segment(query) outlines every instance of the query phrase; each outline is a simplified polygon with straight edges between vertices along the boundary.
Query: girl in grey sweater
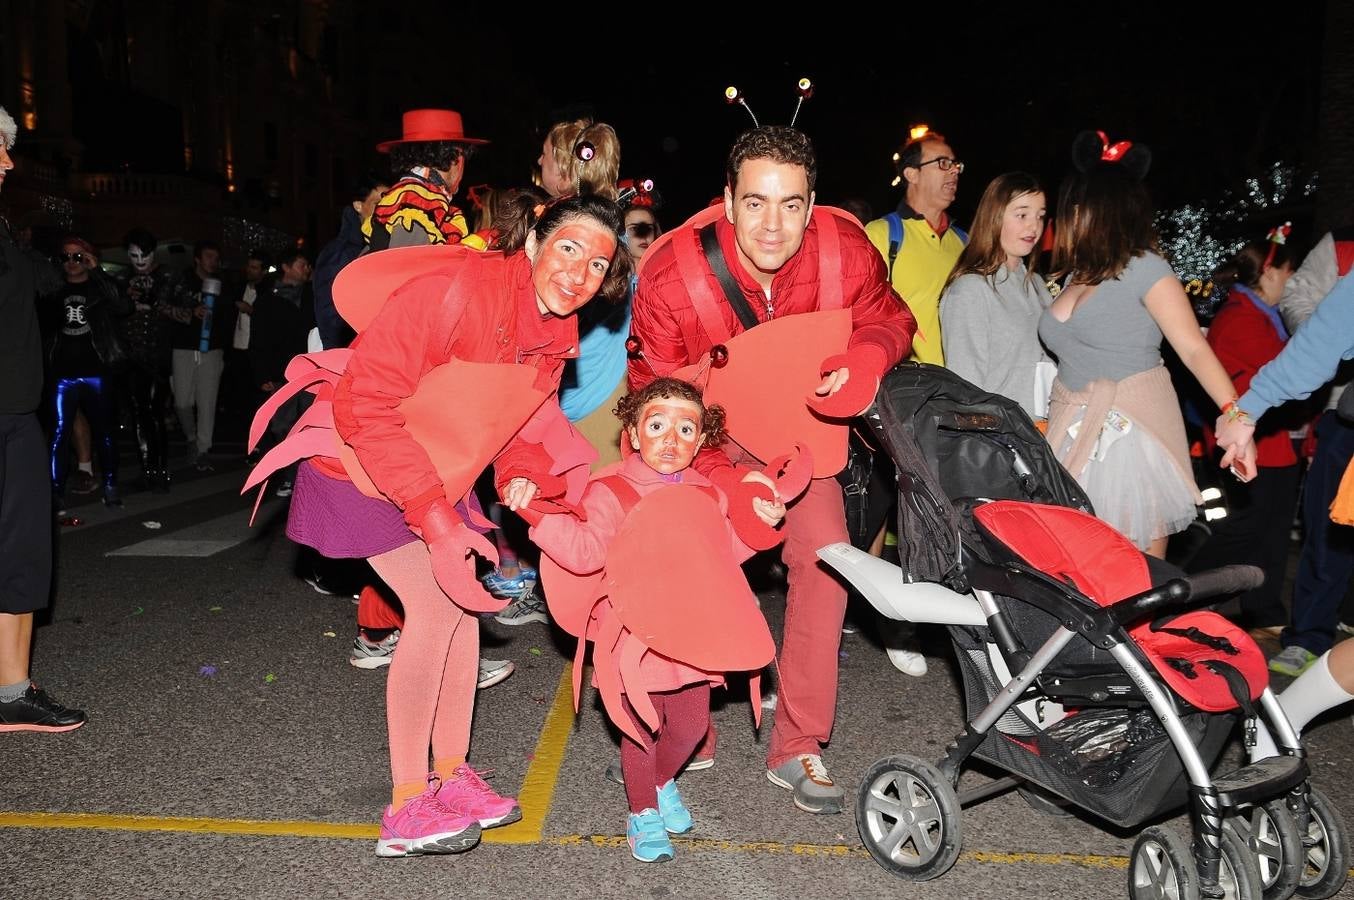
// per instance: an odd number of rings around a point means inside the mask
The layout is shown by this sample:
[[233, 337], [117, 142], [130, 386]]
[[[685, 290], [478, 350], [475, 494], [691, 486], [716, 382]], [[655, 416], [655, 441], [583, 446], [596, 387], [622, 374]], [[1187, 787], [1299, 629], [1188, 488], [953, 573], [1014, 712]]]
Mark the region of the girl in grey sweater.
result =
[[1026, 173], [1016, 172], [999, 176], [988, 185], [979, 202], [968, 243], [951, 275], [939, 305], [946, 366], [978, 387], [1014, 400], [1034, 419], [1046, 417], [1050, 379], [1036, 377], [1041, 363], [1052, 366], [1038, 338], [1039, 316], [1052, 300], [1041, 279], [1035, 274], [1046, 217], [1046, 197], [1036, 178]]

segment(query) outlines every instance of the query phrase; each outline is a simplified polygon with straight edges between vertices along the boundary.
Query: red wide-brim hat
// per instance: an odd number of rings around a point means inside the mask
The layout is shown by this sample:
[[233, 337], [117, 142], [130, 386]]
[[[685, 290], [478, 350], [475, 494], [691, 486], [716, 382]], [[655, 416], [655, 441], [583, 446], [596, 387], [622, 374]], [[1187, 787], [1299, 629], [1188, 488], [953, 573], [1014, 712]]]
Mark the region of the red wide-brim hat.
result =
[[430, 109], [418, 109], [405, 112], [402, 117], [403, 134], [401, 138], [382, 142], [377, 145], [378, 152], [386, 153], [394, 146], [400, 144], [444, 141], [464, 144], [481, 145], [490, 143], [487, 139], [472, 138], [465, 135], [461, 115], [454, 110]]

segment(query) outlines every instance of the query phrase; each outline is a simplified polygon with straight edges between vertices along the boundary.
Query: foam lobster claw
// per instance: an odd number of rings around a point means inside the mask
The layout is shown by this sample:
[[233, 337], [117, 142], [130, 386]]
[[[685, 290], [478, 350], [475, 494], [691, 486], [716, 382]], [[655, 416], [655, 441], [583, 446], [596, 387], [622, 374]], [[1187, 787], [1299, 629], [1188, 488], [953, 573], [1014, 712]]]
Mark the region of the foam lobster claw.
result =
[[774, 492], [762, 482], [739, 481], [729, 493], [729, 518], [738, 537], [748, 546], [758, 551], [769, 549], [780, 543], [782, 535], [778, 529], [766, 524], [753, 509], [753, 498], [773, 500], [777, 493], [787, 505], [806, 490], [813, 475], [813, 460], [811, 452], [804, 445], [796, 444], [793, 452], [778, 457], [770, 462], [762, 471], [775, 485]]
[[811, 410], [823, 417], [841, 419], [857, 416], [870, 406], [878, 392], [881, 376], [863, 348], [853, 348], [846, 353], [833, 355], [825, 359], [820, 366], [821, 375], [825, 376], [839, 369], [846, 368], [850, 374], [847, 380], [835, 393], [825, 397], [814, 394], [808, 396], [807, 401]]
[[423, 539], [427, 545], [432, 559], [433, 573], [439, 586], [452, 602], [469, 612], [497, 612], [506, 606], [506, 600], [493, 597], [475, 577], [473, 567], [468, 562], [469, 552], [474, 552], [497, 564], [498, 555], [494, 545], [482, 535], [470, 529], [456, 512], [449, 501], [440, 499], [433, 502], [419, 524]]

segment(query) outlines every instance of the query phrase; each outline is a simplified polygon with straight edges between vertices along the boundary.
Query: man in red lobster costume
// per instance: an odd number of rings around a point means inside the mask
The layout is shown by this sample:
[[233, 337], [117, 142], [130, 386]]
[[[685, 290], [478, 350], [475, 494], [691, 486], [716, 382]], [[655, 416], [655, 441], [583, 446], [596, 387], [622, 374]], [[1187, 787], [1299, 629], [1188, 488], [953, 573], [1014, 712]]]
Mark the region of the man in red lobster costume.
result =
[[[731, 445], [702, 450], [693, 467], [732, 496], [741, 482], [772, 487], [760, 464], [804, 441], [812, 448], [815, 478], [785, 515], [783, 559], [789, 574], [780, 668], [780, 696], [767, 758], [767, 779], [793, 792], [796, 807], [815, 814], [840, 813], [845, 792], [827, 774], [819, 752], [830, 736], [835, 713], [840, 636], [846, 601], [846, 589], [818, 564], [816, 549], [847, 538], [842, 488], [832, 476], [845, 465], [846, 421], [871, 404], [882, 375], [908, 353], [916, 326], [913, 316], [888, 284], [883, 263], [854, 218], [828, 207], [813, 208], [817, 157], [807, 136], [792, 128], [763, 125], [740, 136], [728, 157], [723, 205], [708, 208], [656, 242], [642, 262], [634, 309], [630, 387], [637, 391], [654, 378], [691, 366], [730, 363], [724, 374], [711, 371], [711, 387], [720, 380], [722, 395], [706, 399], [726, 406]], [[750, 329], [785, 342], [774, 371], [764, 366], [733, 377], [737, 354], [724, 343]], [[805, 352], [803, 342], [837, 329], [840, 341], [827, 358]]]

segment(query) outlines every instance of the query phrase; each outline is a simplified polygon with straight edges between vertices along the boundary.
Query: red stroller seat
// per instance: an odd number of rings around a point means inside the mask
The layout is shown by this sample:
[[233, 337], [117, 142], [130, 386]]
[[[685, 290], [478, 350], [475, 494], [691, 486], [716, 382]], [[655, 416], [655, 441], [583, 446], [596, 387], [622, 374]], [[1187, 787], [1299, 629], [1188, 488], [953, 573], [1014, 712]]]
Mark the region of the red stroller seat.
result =
[[[1153, 587], [1144, 554], [1107, 523], [1080, 511], [1064, 507], [1003, 500], [985, 504], [974, 509], [974, 518], [984, 532], [1033, 568], [1053, 578], [1069, 583], [1100, 606], [1107, 606]], [[1216, 613], [1201, 610], [1136, 625], [1127, 632], [1157, 672], [1183, 700], [1204, 712], [1229, 712], [1257, 700], [1268, 685], [1266, 658], [1247, 633]]]

